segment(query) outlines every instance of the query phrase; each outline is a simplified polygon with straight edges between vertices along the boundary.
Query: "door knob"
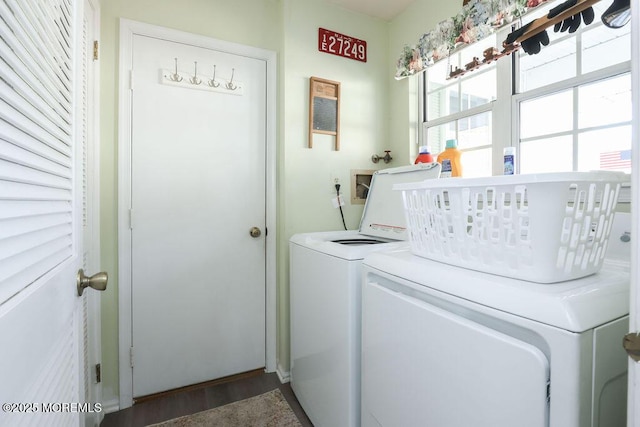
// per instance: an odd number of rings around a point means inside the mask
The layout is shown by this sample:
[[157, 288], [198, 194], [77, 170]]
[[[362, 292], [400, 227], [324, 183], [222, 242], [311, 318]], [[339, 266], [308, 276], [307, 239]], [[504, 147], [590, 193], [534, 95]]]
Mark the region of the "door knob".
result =
[[251, 237], [256, 238], [260, 236], [261, 235], [261, 231], [260, 228], [256, 227], [252, 227], [250, 230], [250, 233]]
[[623, 341], [623, 347], [629, 356], [636, 362], [640, 361], [640, 336], [636, 333], [630, 333], [625, 335]]
[[83, 292], [85, 288], [90, 287], [96, 290], [103, 291], [107, 288], [108, 276], [106, 272], [100, 272], [93, 275], [89, 277], [85, 275], [83, 269], [80, 269], [77, 274], [77, 286], [78, 296], [82, 296]]

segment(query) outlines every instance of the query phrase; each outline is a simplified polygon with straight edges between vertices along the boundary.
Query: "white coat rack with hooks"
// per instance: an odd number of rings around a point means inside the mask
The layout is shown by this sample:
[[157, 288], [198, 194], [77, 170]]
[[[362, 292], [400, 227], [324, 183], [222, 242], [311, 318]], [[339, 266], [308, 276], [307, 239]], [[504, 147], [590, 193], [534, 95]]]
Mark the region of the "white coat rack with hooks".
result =
[[213, 66], [209, 75], [204, 74], [202, 70], [202, 66], [199, 67], [197, 61], [193, 61], [193, 66], [191, 71], [179, 71], [180, 67], [178, 58], [174, 58], [174, 65], [173, 70], [165, 69], [160, 69], [160, 83], [166, 85], [226, 94], [239, 96], [243, 96], [244, 88], [243, 83], [235, 78], [235, 67], [227, 72], [228, 78], [224, 78], [221, 72], [216, 65]]

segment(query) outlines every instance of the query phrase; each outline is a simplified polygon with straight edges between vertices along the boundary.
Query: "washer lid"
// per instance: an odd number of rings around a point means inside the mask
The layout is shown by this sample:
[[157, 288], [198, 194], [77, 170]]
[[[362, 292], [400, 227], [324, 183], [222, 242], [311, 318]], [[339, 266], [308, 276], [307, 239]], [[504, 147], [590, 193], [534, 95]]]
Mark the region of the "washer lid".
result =
[[[375, 251], [400, 249], [408, 246], [408, 242], [402, 241], [392, 241], [384, 240], [384, 243], [376, 244], [360, 244], [352, 245], [343, 243], [344, 241], [355, 240], [362, 241], [366, 239], [380, 243], [381, 239], [364, 236], [356, 230], [350, 230], [348, 231], [318, 232], [306, 233], [301, 233], [294, 235], [290, 238], [290, 247], [292, 251], [294, 246], [300, 246], [328, 256], [339, 258], [348, 261], [360, 261], [368, 254]], [[318, 260], [322, 259], [319, 255]]]
[[396, 240], [407, 240], [406, 223], [402, 197], [402, 192], [393, 190], [394, 184], [417, 182], [440, 177], [441, 166], [437, 163], [419, 163], [419, 164], [395, 168], [391, 168], [377, 171], [373, 174], [359, 229], [360, 233], [370, 236]]

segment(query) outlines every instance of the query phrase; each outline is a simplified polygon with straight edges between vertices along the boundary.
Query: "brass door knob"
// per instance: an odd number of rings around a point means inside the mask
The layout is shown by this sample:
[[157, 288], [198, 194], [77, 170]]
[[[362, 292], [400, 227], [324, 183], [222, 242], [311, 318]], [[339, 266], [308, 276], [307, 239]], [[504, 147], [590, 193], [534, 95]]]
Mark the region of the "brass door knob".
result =
[[260, 236], [261, 235], [261, 231], [260, 228], [256, 227], [252, 227], [250, 230], [250, 233], [251, 237], [256, 238]]
[[77, 274], [77, 288], [78, 296], [82, 296], [84, 289], [88, 287], [92, 288], [96, 290], [103, 291], [107, 288], [108, 276], [106, 272], [100, 272], [88, 277], [84, 273], [83, 269], [80, 269]]

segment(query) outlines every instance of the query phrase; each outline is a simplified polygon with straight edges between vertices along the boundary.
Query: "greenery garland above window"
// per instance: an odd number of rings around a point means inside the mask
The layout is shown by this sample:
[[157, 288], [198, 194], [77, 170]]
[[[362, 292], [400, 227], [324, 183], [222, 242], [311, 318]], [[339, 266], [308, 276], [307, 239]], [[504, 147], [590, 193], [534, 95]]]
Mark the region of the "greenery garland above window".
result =
[[467, 45], [474, 43], [492, 34], [497, 30], [516, 21], [533, 8], [552, 0], [471, 0], [465, 5], [460, 13], [453, 17], [441, 22], [431, 31], [422, 35], [417, 44], [413, 46], [405, 45], [397, 64], [395, 78], [399, 80], [424, 71], [429, 66], [442, 59], [446, 58], [458, 48]]

